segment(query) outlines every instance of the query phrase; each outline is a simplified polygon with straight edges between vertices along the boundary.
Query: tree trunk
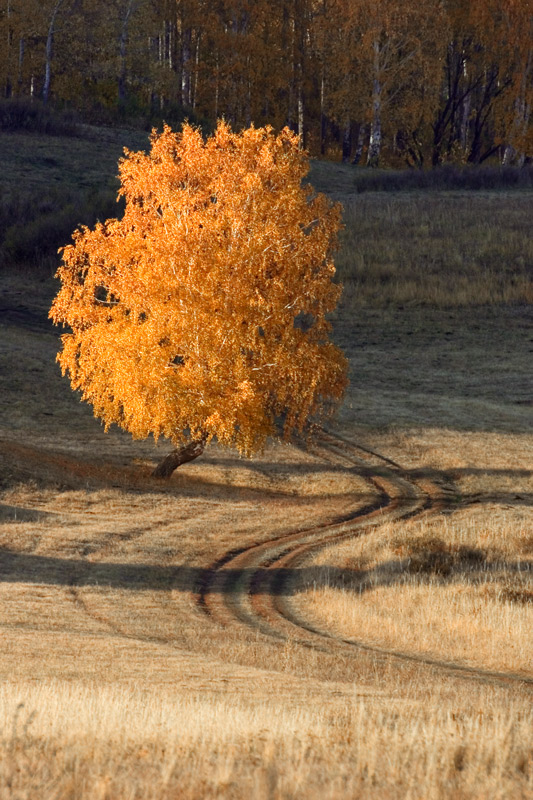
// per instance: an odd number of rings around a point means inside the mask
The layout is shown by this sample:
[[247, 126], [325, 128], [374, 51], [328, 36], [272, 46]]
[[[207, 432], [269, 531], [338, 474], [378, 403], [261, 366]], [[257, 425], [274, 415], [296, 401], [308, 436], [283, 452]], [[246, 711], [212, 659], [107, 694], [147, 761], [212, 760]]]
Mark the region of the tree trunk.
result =
[[52, 12], [47, 36], [45, 52], [45, 74], [42, 94], [42, 98], [44, 105], [48, 102], [51, 80], [51, 64], [53, 52], [53, 41], [55, 33], [55, 25], [57, 15], [63, 0], [57, 0], [56, 4]]
[[346, 164], [350, 162], [352, 144], [351, 127], [351, 120], [349, 119], [345, 122], [343, 130], [342, 149], [342, 163]]
[[304, 125], [304, 104], [303, 91], [300, 85], [297, 104], [298, 116], [298, 134], [300, 138], [300, 146], [305, 149], [306, 146], [306, 141]]
[[191, 73], [190, 64], [191, 54], [192, 32], [191, 28], [187, 28], [186, 30], [182, 30], [181, 39], [181, 106], [191, 107]]
[[373, 45], [374, 55], [374, 68], [373, 85], [372, 108], [372, 117], [370, 131], [370, 137], [367, 160], [367, 165], [371, 167], [378, 167], [381, 149], [382, 137], [381, 117], [382, 111], [382, 88], [380, 76], [380, 48], [379, 41], [375, 40]]
[[206, 439], [202, 438], [191, 442], [185, 446], [174, 450], [161, 461], [152, 473], [152, 477], [159, 478], [169, 478], [176, 469], [183, 464], [192, 461], [201, 455], [205, 449]]
[[125, 10], [124, 16], [122, 20], [122, 26], [119, 44], [120, 69], [118, 77], [118, 95], [119, 105], [125, 104], [126, 96], [127, 62], [127, 50], [130, 19], [134, 10], [134, 0], [129, 0]]
[[325, 112], [325, 87], [324, 68], [322, 68], [321, 82], [320, 87], [320, 152], [323, 157], [326, 151], [326, 136], [327, 124]]
[[196, 108], [198, 95], [199, 65], [200, 59], [199, 57], [200, 49], [201, 31], [197, 31], [196, 35], [195, 48], [195, 62], [194, 75], [192, 83], [192, 91], [191, 106], [194, 112]]
[[354, 165], [359, 165], [363, 154], [364, 145], [366, 133], [366, 127], [364, 124], [360, 124], [359, 128], [356, 148], [354, 156], [352, 163]]
[[[468, 93], [463, 99], [462, 105], [460, 139], [461, 149], [463, 157], [466, 157], [468, 150], [469, 127], [470, 122], [472, 94]], [[466, 59], [465, 58], [464, 73], [465, 79], [467, 76]]]
[[503, 165], [509, 165], [514, 162], [521, 167], [524, 165], [526, 155], [521, 146], [519, 151], [514, 145], [514, 141], [518, 141], [522, 146], [527, 133], [531, 112], [531, 105], [527, 100], [527, 87], [533, 65], [533, 49], [528, 52], [527, 63], [522, 76], [519, 95], [516, 99], [514, 105], [515, 113], [513, 123], [509, 134], [509, 140], [506, 144], [504, 152]]
[[22, 94], [23, 78], [23, 64], [25, 52], [25, 37], [20, 37], [19, 44], [19, 53], [18, 76], [18, 91], [19, 95]]

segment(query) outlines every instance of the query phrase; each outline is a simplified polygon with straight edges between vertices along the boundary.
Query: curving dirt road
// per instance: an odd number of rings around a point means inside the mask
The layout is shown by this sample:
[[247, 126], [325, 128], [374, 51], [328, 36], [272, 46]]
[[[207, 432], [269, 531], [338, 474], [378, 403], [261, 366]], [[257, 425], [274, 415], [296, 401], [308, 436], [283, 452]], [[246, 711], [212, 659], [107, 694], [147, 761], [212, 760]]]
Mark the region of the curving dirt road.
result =
[[490, 683], [521, 683], [533, 686], [533, 679], [518, 675], [475, 668], [435, 658], [378, 647], [365, 642], [343, 638], [321, 628], [295, 611], [290, 602], [290, 586], [295, 570], [305, 567], [319, 550], [353, 537], [370, 534], [373, 528], [387, 521], [402, 520], [444, 510], [453, 487], [434, 483], [428, 480], [412, 480], [396, 462], [332, 433], [321, 431], [313, 450], [325, 460], [348, 469], [366, 468], [366, 479], [378, 496], [377, 502], [357, 510], [348, 518], [295, 531], [254, 546], [229, 551], [214, 562], [199, 580], [197, 588], [197, 604], [206, 616], [224, 627], [238, 622], [279, 640], [288, 640], [301, 646], [323, 651], [339, 649], [359, 659], [369, 656], [374, 660], [388, 661], [390, 667], [396, 662], [411, 662], [444, 673]]
[[[233, 639], [245, 641], [251, 631], [274, 643], [283, 643], [328, 655], [339, 654], [353, 663], [355, 673], [368, 675], [377, 666], [399, 674], [409, 664], [421, 673], [474, 680], [482, 683], [533, 686], [533, 679], [522, 675], [492, 671], [408, 652], [380, 647], [368, 642], [344, 638], [320, 627], [295, 609], [290, 597], [302, 589], [301, 575], [313, 573], [312, 563], [318, 552], [351, 538], [370, 535], [381, 524], [437, 513], [447, 509], [456, 493], [454, 486], [413, 477], [395, 462], [335, 434], [321, 431], [312, 446], [312, 451], [319, 461], [329, 463], [340, 472], [352, 470], [366, 481], [372, 499], [363, 505], [354, 503], [354, 510], [332, 521], [303, 525], [271, 538], [226, 551], [210, 564], [188, 567], [182, 564], [153, 568], [131, 562], [116, 564], [114, 558], [121, 549], [138, 545], [169, 524], [169, 520], [154, 521], [152, 525], [130, 525], [118, 535], [100, 528], [97, 542], [90, 551], [91, 560], [42, 557], [29, 550], [23, 555], [1, 550], [0, 578], [14, 566], [20, 582], [30, 581], [33, 570], [38, 583], [62, 586], [63, 595], [89, 626], [85, 634], [77, 629], [76, 635], [101, 635], [173, 649], [185, 649], [172, 633], [172, 618], [186, 625], [187, 617], [174, 605], [173, 592], [188, 596], [206, 623], [228, 631]], [[56, 471], [72, 476], [82, 467], [75, 457], [48, 455], [11, 443], [12, 457], [34, 462], [50, 460]], [[153, 627], [137, 628], [134, 595], [139, 588], [157, 590], [157, 599], [152, 607]], [[158, 617], [162, 614], [167, 617], [167, 626], [158, 630]], [[153, 580], [146, 576], [156, 569]], [[104, 526], [104, 518], [94, 520]], [[22, 628], [30, 630], [26, 621]]]

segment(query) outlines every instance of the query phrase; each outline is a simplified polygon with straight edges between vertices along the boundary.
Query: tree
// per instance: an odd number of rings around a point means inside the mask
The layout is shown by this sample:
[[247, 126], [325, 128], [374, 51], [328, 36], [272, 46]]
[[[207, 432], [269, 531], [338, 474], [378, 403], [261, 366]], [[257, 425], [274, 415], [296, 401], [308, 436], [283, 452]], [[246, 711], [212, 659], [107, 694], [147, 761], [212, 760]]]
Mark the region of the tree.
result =
[[335, 308], [342, 288], [331, 281], [335, 272], [331, 257], [340, 223], [340, 207], [301, 183], [308, 169], [307, 157], [290, 129], [274, 135], [271, 128], [250, 128], [237, 135], [223, 121], [205, 142], [198, 130], [186, 124], [178, 135], [166, 125], [162, 134], [151, 133], [151, 153], [127, 151], [120, 164], [121, 190], [126, 202], [124, 217], [75, 231], [73, 244], [63, 248], [63, 265], [57, 270], [62, 286], [49, 313], [54, 322], [70, 326], [57, 361], [107, 428], [115, 422], [138, 438], [167, 436], [176, 448], [154, 473], [166, 477], [182, 462], [198, 455], [214, 435], [224, 446], [236, 446], [242, 454], [251, 455], [282, 427], [284, 438], [305, 430], [309, 423], [333, 411], [346, 387], [346, 359], [327, 337], [331, 327], [325, 316]]
[[415, 3], [399, 3], [395, 0], [377, 0], [369, 6], [365, 2], [350, 3], [352, 20], [350, 24], [358, 29], [359, 38], [356, 54], [360, 70], [368, 85], [365, 94], [369, 103], [368, 115], [369, 133], [367, 164], [374, 167], [379, 165], [387, 127], [392, 134], [388, 138], [392, 141], [398, 132], [413, 134], [421, 124], [424, 115], [423, 106], [430, 109], [438, 81], [442, 33], [442, 16], [439, 2]]

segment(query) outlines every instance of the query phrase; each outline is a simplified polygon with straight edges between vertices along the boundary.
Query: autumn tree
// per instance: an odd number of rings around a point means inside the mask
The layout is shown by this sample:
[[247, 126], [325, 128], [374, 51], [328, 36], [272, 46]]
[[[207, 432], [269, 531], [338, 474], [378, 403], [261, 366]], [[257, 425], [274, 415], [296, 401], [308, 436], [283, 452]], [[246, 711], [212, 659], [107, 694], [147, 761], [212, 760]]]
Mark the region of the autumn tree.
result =
[[367, 99], [368, 109], [369, 138], [367, 160], [369, 166], [379, 165], [386, 132], [390, 142], [401, 131], [403, 138], [416, 138], [425, 114], [433, 110], [440, 73], [439, 63], [442, 50], [442, 16], [439, 2], [399, 3], [395, 0], [376, 0], [370, 7], [364, 2], [348, 2], [350, 24], [357, 32], [355, 59], [349, 72], [358, 72], [366, 81], [366, 91], [359, 89], [359, 94]]
[[62, 285], [49, 314], [54, 321], [71, 327], [58, 358], [62, 370], [108, 428], [115, 422], [137, 438], [166, 436], [176, 447], [153, 474], [167, 477], [181, 463], [198, 455], [215, 435], [220, 443], [250, 456], [282, 429], [285, 439], [332, 411], [347, 385], [345, 356], [327, 339], [331, 327], [325, 316], [334, 309], [342, 289], [332, 281], [335, 271], [331, 257], [340, 223], [340, 207], [301, 183], [309, 164], [296, 136], [286, 128], [276, 136], [270, 128], [250, 128], [237, 135], [222, 121], [206, 142], [198, 130], [186, 124], [179, 135], [166, 126], [162, 134], [152, 133], [150, 153], [127, 151], [120, 164], [121, 193], [126, 203], [124, 217], [76, 231], [73, 244], [63, 249], [63, 263], [58, 272]]
[[514, 0], [503, 4], [496, 0], [472, 0], [467, 4], [454, 0], [446, 0], [446, 13], [449, 27], [447, 52], [444, 61], [444, 83], [440, 107], [435, 115], [432, 159], [434, 166], [445, 160], [457, 159], [476, 164], [484, 161], [503, 149], [506, 154], [505, 161], [512, 161], [513, 141], [524, 151], [528, 149], [527, 132], [529, 125], [528, 99], [531, 70], [531, 12], [529, 0]]

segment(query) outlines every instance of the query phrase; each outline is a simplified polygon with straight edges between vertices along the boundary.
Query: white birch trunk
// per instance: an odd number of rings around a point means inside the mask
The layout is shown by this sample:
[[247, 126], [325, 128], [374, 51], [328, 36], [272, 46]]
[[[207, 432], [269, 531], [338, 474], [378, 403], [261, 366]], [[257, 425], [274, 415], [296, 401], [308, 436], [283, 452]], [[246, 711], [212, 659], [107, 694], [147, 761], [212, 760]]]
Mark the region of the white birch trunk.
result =
[[298, 120], [298, 133], [300, 140], [300, 147], [303, 148], [305, 147], [305, 143], [304, 139], [305, 137], [304, 122], [304, 105], [303, 92], [300, 86], [298, 94], [297, 106]]
[[324, 67], [322, 69], [320, 88], [320, 149], [321, 155], [325, 155], [326, 145], [326, 127], [325, 104], [325, 86]]
[[504, 150], [503, 165], [510, 165], [514, 161], [520, 167], [524, 165], [525, 159], [525, 153], [517, 150], [512, 141], [519, 142], [526, 136], [531, 116], [531, 105], [527, 100], [527, 88], [533, 64], [533, 50], [530, 50], [528, 56], [526, 67], [522, 76], [520, 89], [520, 93], [515, 102], [515, 113], [512, 127], [508, 142]]
[[216, 121], [218, 121], [219, 109], [219, 54], [217, 49], [215, 61], [215, 112], [214, 116]]
[[[468, 138], [470, 114], [471, 110], [472, 93], [468, 92], [465, 97], [462, 104], [462, 111], [460, 127], [460, 141], [462, 153], [466, 157], [468, 149]], [[467, 71], [466, 58], [463, 65], [463, 75], [466, 81], [468, 76]]]
[[53, 41], [55, 33], [55, 28], [57, 15], [62, 4], [63, 0], [57, 0], [52, 13], [48, 30], [45, 52], [45, 74], [42, 95], [42, 99], [44, 104], [48, 103], [51, 81], [51, 65], [53, 53]]
[[182, 32], [182, 47], [181, 70], [182, 79], [181, 82], [181, 101], [183, 106], [191, 106], [191, 96], [190, 63], [191, 53], [190, 49], [191, 39], [191, 30], [188, 29]]
[[376, 167], [379, 163], [380, 154], [382, 142], [382, 86], [380, 78], [380, 48], [379, 41], [375, 40], [373, 45], [374, 57], [373, 70], [374, 68], [372, 102], [372, 115], [367, 163], [368, 166]]
[[200, 49], [200, 41], [201, 35], [199, 30], [196, 35], [195, 50], [195, 66], [193, 86], [192, 97], [192, 109], [195, 110], [196, 109], [198, 88], [199, 64], [200, 58], [199, 59]]
[[166, 59], [169, 68], [172, 69], [173, 67], [173, 38], [172, 25], [171, 21], [165, 20], [165, 37]]

